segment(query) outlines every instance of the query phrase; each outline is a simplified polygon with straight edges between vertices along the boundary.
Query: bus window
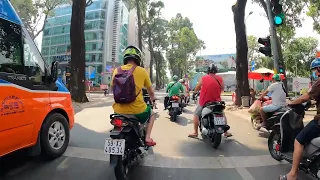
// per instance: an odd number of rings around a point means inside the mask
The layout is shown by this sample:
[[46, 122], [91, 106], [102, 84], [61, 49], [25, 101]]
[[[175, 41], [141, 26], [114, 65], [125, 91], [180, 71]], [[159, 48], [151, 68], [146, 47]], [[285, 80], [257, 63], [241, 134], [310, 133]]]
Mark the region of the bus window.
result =
[[22, 57], [23, 57], [22, 52], [21, 30], [20, 26], [3, 19], [0, 19], [0, 72], [22, 74], [23, 72], [24, 67]]
[[26, 74], [29, 78], [29, 80], [32, 80], [34, 85], [43, 85], [45, 84], [44, 80], [46, 80], [42, 77], [45, 77], [45, 66], [44, 62], [41, 57], [31, 38], [24, 28], [22, 32], [24, 51], [24, 61]]

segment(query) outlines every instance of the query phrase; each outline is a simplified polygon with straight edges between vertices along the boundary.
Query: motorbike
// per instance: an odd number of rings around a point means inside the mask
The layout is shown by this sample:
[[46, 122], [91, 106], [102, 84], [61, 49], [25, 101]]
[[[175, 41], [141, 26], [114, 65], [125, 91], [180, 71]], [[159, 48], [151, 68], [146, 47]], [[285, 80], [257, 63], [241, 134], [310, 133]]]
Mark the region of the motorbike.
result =
[[146, 128], [146, 124], [141, 124], [135, 116], [124, 115], [118, 114], [111, 114], [110, 117], [111, 121], [109, 122], [114, 126], [110, 133], [110, 138], [106, 138], [104, 150], [106, 154], [110, 155], [110, 167], [114, 168], [115, 176], [117, 180], [127, 180], [129, 170], [132, 166], [137, 165], [140, 159], [145, 157], [148, 153], [147, 152], [149, 148], [145, 143]]
[[[251, 122], [252, 126], [254, 129], [258, 130], [262, 127], [258, 126], [262, 123], [261, 115], [260, 117], [260, 112], [258, 111], [256, 111], [251, 113]], [[261, 101], [262, 107], [266, 106], [272, 103], [271, 97], [266, 96], [261, 99]], [[270, 113], [269, 113], [268, 115], [273, 115]], [[266, 116], [268, 117], [270, 116]]]
[[221, 143], [222, 135], [222, 134], [230, 129], [230, 126], [227, 125], [226, 122], [223, 111], [224, 111], [225, 107], [225, 103], [226, 102], [222, 101], [221, 102], [217, 102], [207, 103], [204, 107], [201, 114], [199, 126], [199, 129], [203, 138], [209, 138], [211, 141], [213, 148], [218, 148]]
[[109, 90], [107, 89], [105, 89], [104, 92], [104, 96], [107, 96], [109, 94]]
[[183, 108], [181, 102], [181, 98], [178, 96], [172, 96], [169, 100], [168, 108], [170, 117], [170, 119], [172, 122], [176, 122], [177, 120], [177, 116], [181, 114], [182, 114], [182, 110]]
[[193, 94], [193, 99], [195, 104], [199, 103], [198, 102], [198, 97], [200, 96], [200, 92], [199, 92], [195, 94]]
[[[294, 143], [296, 136], [304, 129], [303, 120], [305, 113], [305, 108], [309, 106], [309, 102], [301, 104], [290, 106], [283, 116], [281, 118], [280, 122], [274, 125], [271, 133], [268, 139], [268, 148], [271, 155], [275, 160], [280, 161], [284, 160], [292, 164], [293, 159]], [[305, 146], [303, 156], [299, 166], [299, 169], [312, 176], [320, 180], [320, 137], [316, 137], [318, 138], [313, 139], [310, 143]]]
[[151, 109], [157, 109], [155, 100], [153, 101], [151, 101], [150, 97], [146, 89], [142, 89], [143, 93], [143, 97], [146, 104], [149, 105], [150, 105]]

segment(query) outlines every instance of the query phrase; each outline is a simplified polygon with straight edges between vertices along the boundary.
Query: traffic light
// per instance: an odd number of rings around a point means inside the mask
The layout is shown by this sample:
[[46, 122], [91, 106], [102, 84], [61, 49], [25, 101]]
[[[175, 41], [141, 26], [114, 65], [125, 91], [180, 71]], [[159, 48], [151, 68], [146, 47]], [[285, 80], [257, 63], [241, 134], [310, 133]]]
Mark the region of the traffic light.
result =
[[260, 38], [258, 39], [258, 43], [262, 44], [263, 46], [264, 44], [264, 47], [260, 47], [259, 49], [259, 53], [260, 52], [266, 56], [272, 57], [270, 56], [272, 56], [271, 49], [270, 36], [269, 36], [265, 38]]
[[282, 6], [279, 2], [279, 0], [272, 0], [270, 1], [273, 14], [274, 20], [274, 24], [277, 26], [279, 26], [283, 24], [285, 19], [285, 16], [284, 15]]
[[282, 74], [284, 73], [284, 70], [282, 65], [279, 65], [279, 73]]

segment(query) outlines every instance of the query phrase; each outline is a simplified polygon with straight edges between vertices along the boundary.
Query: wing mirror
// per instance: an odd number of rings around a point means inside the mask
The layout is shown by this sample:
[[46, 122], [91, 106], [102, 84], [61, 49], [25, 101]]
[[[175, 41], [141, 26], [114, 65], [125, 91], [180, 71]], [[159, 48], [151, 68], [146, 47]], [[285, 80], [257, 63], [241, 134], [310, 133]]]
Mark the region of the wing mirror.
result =
[[54, 61], [53, 63], [52, 61], [51, 70], [51, 76], [52, 82], [56, 82], [56, 81], [58, 77], [58, 64], [60, 64], [56, 61]]

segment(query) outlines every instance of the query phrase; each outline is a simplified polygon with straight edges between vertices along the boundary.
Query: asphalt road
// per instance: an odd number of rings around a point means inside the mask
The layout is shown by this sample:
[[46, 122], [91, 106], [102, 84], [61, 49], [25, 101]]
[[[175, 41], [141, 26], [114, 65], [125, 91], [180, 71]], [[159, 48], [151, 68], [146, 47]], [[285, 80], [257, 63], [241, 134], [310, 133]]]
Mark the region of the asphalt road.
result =
[[[276, 180], [280, 174], [287, 173], [290, 167], [287, 163], [280, 163], [272, 159], [269, 154], [267, 148], [267, 133], [253, 130], [247, 120], [244, 120], [236, 116], [231, 112], [226, 113], [231, 129], [234, 136], [228, 139], [224, 138], [221, 146], [217, 149], [213, 149], [207, 140], [203, 140], [199, 135], [199, 139], [191, 139], [186, 136], [192, 131], [192, 113], [195, 109], [195, 105], [190, 105], [186, 110], [178, 119], [176, 123], [170, 122], [167, 113], [160, 108], [154, 111], [158, 112], [158, 117], [152, 135], [154, 140], [157, 141], [157, 146], [150, 150], [148, 155], [143, 162], [130, 173], [130, 180], [193, 180], [197, 179], [204, 180]], [[27, 157], [22, 153], [16, 153], [0, 159], [0, 179], [3, 180], [62, 180], [115, 180], [113, 170], [108, 165], [109, 158], [103, 151], [105, 138], [108, 137], [108, 132], [112, 127], [109, 123], [109, 114], [112, 113], [112, 98], [108, 97], [101, 97], [97, 95], [97, 97], [90, 96], [95, 101], [86, 108], [78, 108], [76, 115], [76, 122], [75, 126], [71, 132], [71, 138], [69, 146], [64, 156], [52, 161], [46, 161], [39, 157], [31, 158]], [[313, 179], [301, 172], [299, 178], [305, 180], [309, 180]], [[157, 96], [162, 95], [157, 92]]]

